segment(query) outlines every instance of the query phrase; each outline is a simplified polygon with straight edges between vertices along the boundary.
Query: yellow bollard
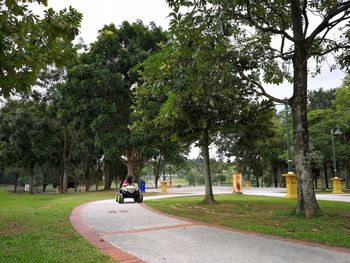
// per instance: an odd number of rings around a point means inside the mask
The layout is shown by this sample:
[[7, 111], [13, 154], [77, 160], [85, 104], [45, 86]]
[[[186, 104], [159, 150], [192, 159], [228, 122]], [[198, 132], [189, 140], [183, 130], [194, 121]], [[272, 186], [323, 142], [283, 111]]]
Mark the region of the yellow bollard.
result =
[[251, 186], [251, 182], [248, 180], [245, 181], [245, 186], [246, 188], [250, 188]]
[[342, 178], [336, 177], [335, 177], [331, 179], [333, 186], [333, 190], [332, 194], [342, 194], [344, 193], [341, 188], [341, 182]]
[[281, 175], [285, 177], [286, 177], [286, 182], [287, 194], [285, 197], [285, 198], [290, 199], [296, 199], [297, 197], [297, 181], [296, 174], [292, 173], [294, 172], [289, 172], [286, 174]]
[[242, 191], [242, 181], [241, 174], [239, 173], [235, 173], [231, 176], [233, 176], [233, 193], [236, 194], [243, 194]]
[[169, 184], [169, 188], [172, 188], [173, 181], [170, 179]]
[[162, 186], [162, 193], [166, 193], [167, 191], [167, 182], [165, 181], [163, 181], [161, 182]]

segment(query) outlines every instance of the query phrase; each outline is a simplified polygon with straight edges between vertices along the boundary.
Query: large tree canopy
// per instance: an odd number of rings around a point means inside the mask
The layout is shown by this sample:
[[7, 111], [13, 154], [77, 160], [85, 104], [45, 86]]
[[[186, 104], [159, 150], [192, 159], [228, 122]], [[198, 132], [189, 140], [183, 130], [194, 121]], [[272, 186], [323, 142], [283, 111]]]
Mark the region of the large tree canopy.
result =
[[82, 15], [73, 8], [66, 9], [56, 12], [50, 8], [46, 10], [42, 18], [35, 14], [29, 9], [28, 4], [35, 2], [47, 6], [47, 0], [8, 1], [0, 0], [0, 30], [1, 34], [0, 45], [0, 95], [8, 96], [13, 93], [18, 92], [23, 92], [27, 93], [35, 82], [41, 69], [45, 68], [49, 64], [65, 65], [63, 64], [73, 57], [74, 53], [71, 42], [79, 32], [80, 23], [82, 19]]
[[126, 164], [128, 169], [128, 175], [134, 176], [134, 168], [143, 159], [147, 149], [143, 147], [147, 142], [148, 134], [139, 130], [131, 130], [129, 126], [133, 123], [132, 108], [132, 90], [135, 85], [140, 82], [138, 73], [132, 69], [159, 48], [158, 43], [167, 41], [167, 34], [153, 23], [147, 26], [140, 21], [131, 24], [125, 20], [119, 28], [112, 24], [104, 26], [99, 32], [98, 40], [92, 44], [89, 51], [81, 55], [79, 63], [69, 71], [66, 91], [75, 102], [73, 103], [76, 113], [76, 119], [85, 130], [91, 129], [96, 145], [101, 148], [106, 160], [114, 161], [118, 159]]
[[[214, 200], [212, 191], [211, 180], [209, 146], [212, 142], [215, 135], [226, 126], [234, 126], [244, 115], [250, 106], [250, 101], [255, 99], [251, 91], [245, 88], [246, 82], [240, 78], [238, 71], [233, 68], [232, 64], [238, 65], [242, 68], [250, 68], [249, 61], [242, 60], [238, 53], [232, 53], [238, 57], [226, 56], [226, 51], [231, 51], [228, 38], [220, 38], [212, 34], [213, 33], [200, 23], [193, 21], [191, 16], [187, 16], [178, 24], [177, 31], [173, 31], [174, 35], [171, 43], [163, 48], [160, 52], [152, 56], [143, 63], [143, 75], [144, 84], [136, 88], [136, 111], [144, 121], [151, 122], [156, 127], [162, 127], [164, 133], [168, 132], [173, 138], [183, 142], [192, 143], [196, 142], [201, 149], [204, 162], [205, 183], [206, 187], [204, 202], [211, 204]], [[265, 101], [263, 103], [268, 109], [270, 104]], [[252, 109], [252, 114], [256, 113]]]

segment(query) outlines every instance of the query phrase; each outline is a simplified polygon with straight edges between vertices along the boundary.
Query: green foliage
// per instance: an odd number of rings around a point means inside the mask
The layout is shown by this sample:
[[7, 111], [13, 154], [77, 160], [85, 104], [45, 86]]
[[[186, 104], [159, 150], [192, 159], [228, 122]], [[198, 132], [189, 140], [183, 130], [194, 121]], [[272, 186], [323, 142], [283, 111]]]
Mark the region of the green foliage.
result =
[[81, 55], [78, 63], [69, 70], [67, 84], [64, 90], [67, 94], [65, 101], [70, 98], [69, 107], [74, 117], [72, 122], [78, 131], [78, 150], [83, 154], [76, 154], [81, 157], [85, 156], [91, 160], [96, 159], [103, 154], [106, 161], [110, 162], [125, 155], [129, 160], [134, 155], [132, 162], [137, 162], [149, 155], [145, 146], [149, 141], [148, 132], [139, 128], [132, 130], [130, 128], [133, 122], [138, 123], [137, 119], [131, 115], [132, 111], [131, 105], [133, 100], [132, 95], [132, 90], [135, 85], [140, 82], [138, 73], [132, 69], [157, 49], [159, 42], [166, 41], [167, 35], [152, 22], [148, 28], [140, 21], [131, 24], [124, 21], [120, 27], [113, 25], [107, 25], [99, 31], [98, 39], [91, 46], [90, 50]]
[[30, 96], [25, 97], [20, 100], [14, 101], [9, 100], [1, 110], [0, 131], [0, 143], [1, 141], [0, 151], [1, 165], [5, 168], [22, 168], [22, 171], [27, 172], [37, 166], [56, 168], [60, 165], [61, 153], [62, 150], [60, 132], [56, 119], [51, 117], [49, 107], [45, 99], [38, 94], [34, 92]]
[[308, 105], [308, 110], [310, 111], [318, 109], [326, 109], [331, 107], [332, 103], [336, 96], [336, 89], [324, 90], [321, 87], [319, 90], [315, 90], [311, 91], [308, 92], [308, 98], [309, 102]]
[[308, 115], [310, 127], [310, 138], [313, 145], [317, 150], [322, 152], [325, 160], [331, 161], [332, 156], [331, 147], [331, 129], [335, 129], [338, 124], [343, 135], [336, 136], [336, 146], [338, 153], [338, 158], [345, 160], [349, 160], [350, 154], [349, 156], [350, 150], [347, 143], [349, 139], [350, 124], [350, 95], [348, 81], [347, 82], [348, 77], [346, 77], [341, 87], [329, 92], [335, 94], [334, 98], [331, 101], [328, 96], [323, 96], [324, 92], [321, 90], [315, 92], [315, 96], [317, 94], [321, 96], [314, 98], [319, 101], [319, 105], [331, 105], [326, 108], [321, 107], [318, 109], [311, 110]]
[[75, 57], [75, 50], [72, 46], [71, 42], [79, 32], [80, 23], [82, 19], [82, 15], [73, 8], [66, 9], [56, 12], [50, 8], [45, 11], [43, 18], [40, 18], [32, 13], [28, 7], [28, 3], [36, 2], [39, 4], [47, 5], [47, 0], [13, 1], [6, 1], [2, 0], [0, 3], [0, 28], [2, 36], [0, 42], [0, 81], [1, 95], [8, 96], [16, 92], [21, 92], [28, 93], [38, 77], [39, 71], [44, 68], [49, 64], [55, 64], [59, 66], [65, 65]]
[[[277, 140], [281, 134], [278, 133], [278, 122], [275, 118], [273, 120], [274, 114], [271, 103], [267, 101], [260, 102], [250, 103], [237, 121], [230, 126], [228, 124], [222, 131], [216, 142], [220, 153], [229, 156], [234, 156], [240, 159], [242, 158], [244, 163], [247, 163], [248, 166], [254, 168], [254, 173], [257, 177], [262, 175], [261, 158], [262, 157], [264, 161], [276, 159], [275, 161], [280, 161], [278, 156], [281, 152], [281, 149], [279, 148], [277, 156], [273, 156], [274, 151], [273, 150], [274, 144], [273, 140]], [[243, 169], [242, 164], [237, 168], [242, 172]], [[277, 147], [282, 147], [279, 140]]]

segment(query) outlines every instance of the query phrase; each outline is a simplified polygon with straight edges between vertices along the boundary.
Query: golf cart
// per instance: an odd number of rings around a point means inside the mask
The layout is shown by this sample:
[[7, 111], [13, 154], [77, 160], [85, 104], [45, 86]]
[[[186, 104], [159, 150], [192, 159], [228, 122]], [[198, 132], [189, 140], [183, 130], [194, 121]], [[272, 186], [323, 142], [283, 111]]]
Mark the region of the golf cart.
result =
[[138, 186], [132, 185], [123, 185], [117, 193], [116, 198], [116, 202], [120, 203], [121, 204], [123, 203], [125, 198], [133, 198], [134, 200], [134, 202], [142, 203], [143, 201], [143, 195], [140, 191]]

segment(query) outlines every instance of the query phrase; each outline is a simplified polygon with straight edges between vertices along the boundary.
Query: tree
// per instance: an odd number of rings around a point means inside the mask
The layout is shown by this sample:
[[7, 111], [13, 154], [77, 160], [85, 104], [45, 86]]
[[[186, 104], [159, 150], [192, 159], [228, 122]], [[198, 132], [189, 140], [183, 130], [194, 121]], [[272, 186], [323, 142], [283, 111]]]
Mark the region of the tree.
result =
[[33, 153], [36, 159], [36, 166], [41, 168], [43, 191], [44, 193], [46, 190], [46, 186], [53, 181], [54, 177], [52, 176], [54, 167], [55, 168], [60, 164], [62, 148], [61, 145], [61, 141], [59, 125], [57, 122], [57, 118], [53, 118], [50, 109], [50, 103], [47, 99], [47, 95], [42, 95], [36, 91], [32, 91], [30, 96], [31, 104], [30, 108], [28, 110], [34, 115], [33, 126], [33, 131], [31, 134], [33, 142]]
[[[331, 129], [336, 129], [337, 124], [340, 127], [342, 134], [335, 137], [336, 151], [337, 149], [338, 170], [344, 170], [345, 185], [349, 188], [350, 153], [350, 149], [348, 145], [349, 136], [349, 125], [350, 121], [349, 114], [350, 101], [349, 90], [349, 76], [346, 76], [341, 86], [341, 87], [328, 91], [319, 90], [314, 93], [315, 98], [313, 99], [319, 103], [317, 103], [318, 107], [309, 111], [308, 116], [310, 131], [310, 140], [316, 151], [319, 151], [324, 163], [323, 167], [325, 178], [326, 186], [328, 189], [328, 169], [333, 173], [334, 169], [333, 164], [331, 142]], [[323, 105], [329, 105], [327, 108], [323, 107]]]
[[[196, 142], [201, 149], [203, 159], [205, 179], [205, 196], [203, 201], [207, 203], [214, 203], [210, 165], [209, 147], [218, 131], [229, 122], [235, 123], [242, 114], [252, 98], [236, 71], [231, 70], [232, 59], [222, 52], [228, 48], [229, 39], [218, 39], [198, 23], [194, 24], [189, 15], [184, 20], [180, 21], [171, 43], [163, 48], [160, 52], [150, 57], [142, 64], [144, 85], [136, 89], [137, 100], [136, 111], [143, 117], [149, 107], [156, 105], [158, 108], [152, 116], [145, 119], [161, 127], [175, 139], [188, 144]], [[249, 63], [242, 61], [240, 66], [247, 68]]]
[[75, 50], [71, 48], [72, 46], [71, 42], [79, 32], [80, 23], [82, 19], [82, 15], [73, 8], [66, 9], [56, 12], [50, 8], [45, 12], [43, 18], [40, 18], [29, 10], [28, 4], [35, 2], [42, 5], [47, 5], [47, 0], [36, 0], [10, 1], [0, 0], [0, 25], [2, 37], [0, 45], [0, 94], [6, 97], [16, 92], [21, 92], [28, 93], [35, 82], [41, 69], [45, 68], [49, 64], [64, 65], [66, 62], [74, 57]]
[[308, 106], [308, 111], [311, 111], [317, 109], [327, 109], [331, 107], [332, 105], [332, 101], [335, 100], [336, 96], [336, 89], [324, 90], [321, 87], [320, 89], [311, 91], [308, 92], [308, 101], [309, 99]]
[[[268, 161], [273, 175], [273, 180], [275, 187], [282, 187], [283, 178], [282, 174], [286, 172], [288, 156], [287, 152], [286, 133], [286, 129], [285, 118], [280, 115], [275, 116], [272, 120], [272, 125], [269, 127], [272, 129], [273, 135], [263, 142], [261, 147], [262, 151], [261, 155], [263, 159]], [[284, 114], [284, 111], [280, 112]]]
[[274, 125], [272, 121], [274, 113], [273, 107], [271, 101], [264, 101], [260, 102], [250, 102], [233, 125], [228, 124], [221, 132], [216, 141], [218, 147], [218, 151], [226, 156], [235, 156], [237, 159], [237, 169], [244, 175], [248, 170], [247, 178], [248, 180], [252, 170], [257, 179], [257, 188], [258, 186], [258, 178], [262, 176], [263, 172], [261, 158], [263, 157], [267, 159], [270, 152], [268, 154], [264, 151], [268, 151], [268, 146], [267, 141], [271, 138], [275, 136], [273, 129]]
[[117, 174], [121, 181], [125, 173], [117, 173], [117, 167], [111, 164], [122, 161], [128, 169], [128, 175], [134, 177], [135, 173], [135, 167], [144, 163], [146, 147], [142, 146], [147, 143], [147, 135], [140, 130], [132, 131], [130, 127], [134, 120], [131, 107], [132, 103], [132, 89], [139, 81], [139, 74], [131, 69], [146, 58], [153, 52], [158, 49], [158, 43], [167, 40], [166, 33], [152, 22], [148, 28], [140, 21], [131, 24], [125, 21], [119, 28], [112, 24], [106, 26], [100, 30], [97, 41], [92, 44], [90, 50], [81, 55], [78, 64], [71, 68], [68, 75], [67, 90], [75, 101], [71, 106], [75, 108], [75, 121], [78, 129], [91, 130], [91, 136], [93, 136], [94, 144], [104, 156], [105, 168], [109, 171], [105, 176]]
[[5, 133], [2, 133], [1, 153], [3, 160], [9, 161], [6, 165], [11, 167], [20, 167], [29, 175], [30, 181], [29, 193], [34, 193], [34, 171], [35, 167], [38, 163], [38, 158], [36, 148], [41, 138], [37, 137], [38, 131], [38, 120], [33, 111], [35, 102], [23, 100], [17, 101], [12, 101], [5, 106], [2, 110], [3, 119], [2, 117], [1, 130]]
[[[298, 203], [296, 211], [304, 214], [307, 219], [320, 212], [315, 196], [312, 178], [311, 163], [309, 155], [309, 140], [307, 116], [307, 95], [308, 61], [313, 58], [316, 62], [316, 73], [320, 71], [320, 63], [326, 58], [326, 54], [343, 50], [348, 46], [346, 38], [341, 39], [331, 39], [332, 32], [347, 32], [342, 23], [350, 18], [350, 1], [334, 1], [330, 0], [316, 1], [302, 1], [298, 0], [286, 1], [232, 1], [224, 0], [220, 1], [186, 0], [169, 0], [167, 1], [174, 10], [174, 19], [179, 19], [180, 6], [187, 6], [190, 14], [194, 19], [200, 19], [210, 28], [223, 28], [225, 34], [233, 36], [237, 51], [246, 55], [248, 60], [256, 64], [258, 70], [240, 70], [242, 78], [255, 87], [258, 93], [281, 103], [289, 103], [292, 109], [294, 133], [295, 160], [296, 172], [298, 180]], [[279, 84], [285, 79], [293, 81], [293, 96], [287, 100], [281, 100], [273, 97], [267, 93], [261, 83], [261, 78], [264, 82]], [[319, 18], [314, 26], [310, 25], [311, 18]], [[292, 76], [287, 72], [289, 63], [293, 68]], [[275, 41], [280, 41], [280, 46], [276, 48]]]
[[[9, 101], [5, 106], [1, 108], [0, 121], [0, 153], [2, 172], [4, 173], [5, 168], [16, 168], [19, 160], [15, 150], [13, 146], [13, 141], [12, 143], [11, 137], [13, 134], [13, 128], [10, 124], [13, 117], [15, 111], [18, 106], [15, 102]], [[18, 179], [21, 173], [20, 169], [12, 169], [9, 173], [13, 175], [15, 178], [14, 182], [15, 186], [15, 192], [17, 191]]]
[[336, 97], [332, 105], [335, 108], [336, 112], [335, 116], [333, 118], [341, 128], [342, 134], [337, 142], [341, 142], [337, 146], [338, 151], [338, 155], [342, 161], [344, 165], [343, 165], [345, 172], [345, 179], [346, 187], [350, 189], [350, 148], [349, 144], [350, 138], [350, 86], [349, 75], [347, 75], [343, 81], [342, 86], [336, 89]]

